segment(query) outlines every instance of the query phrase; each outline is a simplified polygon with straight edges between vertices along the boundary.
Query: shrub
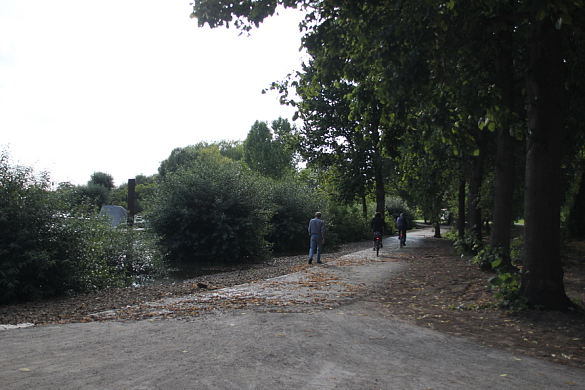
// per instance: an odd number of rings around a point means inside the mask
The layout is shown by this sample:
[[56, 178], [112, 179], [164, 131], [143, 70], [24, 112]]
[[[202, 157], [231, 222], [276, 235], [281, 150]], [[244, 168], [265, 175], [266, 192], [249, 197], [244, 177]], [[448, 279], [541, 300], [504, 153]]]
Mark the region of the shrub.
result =
[[392, 230], [391, 226], [395, 226], [395, 222], [401, 213], [403, 213], [407, 220], [409, 230], [415, 226], [414, 220], [415, 220], [414, 214], [408, 207], [405, 201], [398, 197], [387, 197], [385, 206], [387, 213], [393, 220], [394, 224], [388, 224], [388, 233], [391, 234]]
[[477, 254], [470, 260], [470, 263], [477, 265], [479, 269], [486, 270], [492, 270], [492, 263], [499, 260], [503, 255], [502, 251], [498, 248], [493, 248], [487, 244], [486, 246], [479, 250]]
[[464, 237], [454, 241], [454, 245], [458, 254], [463, 255], [477, 255], [483, 247], [483, 243], [478, 239], [476, 233], [471, 229], [467, 229], [465, 232]]
[[521, 276], [518, 269], [513, 266], [510, 258], [506, 256], [500, 248], [495, 248], [487, 245], [482, 249], [472, 258], [471, 263], [478, 265], [478, 267], [484, 270], [494, 270], [497, 274], [489, 279], [489, 286], [490, 290], [494, 291], [494, 297], [499, 301], [498, 306], [515, 310], [522, 310], [527, 308], [527, 298], [520, 294], [520, 286]]
[[328, 230], [327, 236], [328, 240], [331, 244], [336, 244], [359, 241], [365, 239], [371, 239], [371, 232], [369, 228], [369, 221], [365, 221], [360, 208], [356, 205], [341, 205], [332, 203], [329, 207], [328, 214], [326, 221], [326, 226]]
[[443, 238], [455, 241], [456, 240], [460, 239], [458, 233], [452, 226], [451, 229], [443, 234]]
[[77, 257], [84, 260], [79, 262], [78, 276], [79, 282], [78, 290], [87, 291], [117, 286], [126, 286], [131, 284], [138, 276], [142, 277], [165, 273], [168, 267], [158, 246], [152, 232], [139, 230], [122, 226], [112, 230], [110, 222], [99, 216], [95, 216], [84, 221], [84, 226], [80, 230], [84, 232], [83, 240], [85, 244], [83, 251]]
[[59, 223], [54, 216], [59, 209], [58, 198], [48, 191], [50, 184], [46, 176], [36, 177], [31, 168], [9, 165], [7, 155], [3, 154], [0, 164], [0, 302], [8, 302], [18, 298], [27, 299], [38, 299], [47, 294], [55, 293], [74, 267], [72, 260], [54, 255], [60, 238], [68, 239], [60, 235]]
[[[271, 187], [271, 202], [274, 204], [275, 212], [270, 221], [270, 228], [266, 238], [273, 246], [273, 250], [279, 252], [304, 250], [309, 243], [307, 227], [310, 219], [313, 218], [316, 211], [323, 211], [326, 222], [329, 224], [330, 216], [326, 209], [326, 203], [324, 198], [316, 191], [310, 189], [294, 180], [290, 179], [274, 181]], [[327, 236], [329, 240], [329, 234]]]
[[155, 195], [145, 216], [149, 224], [160, 237], [160, 243], [173, 261], [219, 261], [236, 262], [251, 257], [263, 258], [270, 253], [270, 245], [265, 239], [273, 213], [273, 209], [270, 199], [270, 186], [266, 179], [244, 168], [238, 163], [227, 159], [223, 161], [210, 159], [205, 161], [200, 160], [194, 161], [192, 165], [167, 174], [159, 180]]
[[505, 272], [494, 276], [489, 279], [490, 289], [494, 291], [494, 297], [499, 300], [498, 306], [515, 310], [524, 310], [528, 308], [528, 299], [520, 294], [520, 286], [521, 276], [519, 273], [509, 272]]
[[512, 264], [522, 264], [523, 260], [523, 236], [519, 236], [512, 239], [510, 247], [510, 253]]
[[[156, 253], [152, 250], [150, 258], [144, 258], [139, 254], [136, 236], [111, 229], [109, 222], [83, 208], [73, 211], [68, 209], [67, 193], [50, 189], [51, 184], [47, 175], [35, 176], [31, 168], [10, 165], [6, 154], [2, 154], [0, 161], [0, 303], [41, 299], [71, 293], [126, 284], [131, 270], [145, 269], [138, 265], [147, 262], [156, 265]], [[142, 248], [146, 248], [147, 244], [139, 244]]]

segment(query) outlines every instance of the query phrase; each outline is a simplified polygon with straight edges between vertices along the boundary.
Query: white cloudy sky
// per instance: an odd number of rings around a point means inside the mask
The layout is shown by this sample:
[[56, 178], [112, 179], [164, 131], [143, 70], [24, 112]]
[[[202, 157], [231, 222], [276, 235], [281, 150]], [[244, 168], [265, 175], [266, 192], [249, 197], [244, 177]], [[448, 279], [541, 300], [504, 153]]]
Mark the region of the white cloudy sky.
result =
[[280, 116], [291, 119], [294, 109], [280, 106], [277, 93], [262, 95], [260, 91], [301, 66], [300, 36], [297, 25], [301, 17], [299, 11], [287, 10], [267, 21], [249, 37], [239, 36], [235, 29], [198, 28], [196, 20], [189, 19], [191, 0], [103, 0], [95, 2], [76, 0], [0, 0], [0, 149], [7, 149], [13, 161], [49, 171], [54, 180], [85, 184], [96, 170], [113, 175], [117, 186], [138, 174], [152, 175], [173, 149], [202, 141], [243, 140], [255, 120], [273, 120]]

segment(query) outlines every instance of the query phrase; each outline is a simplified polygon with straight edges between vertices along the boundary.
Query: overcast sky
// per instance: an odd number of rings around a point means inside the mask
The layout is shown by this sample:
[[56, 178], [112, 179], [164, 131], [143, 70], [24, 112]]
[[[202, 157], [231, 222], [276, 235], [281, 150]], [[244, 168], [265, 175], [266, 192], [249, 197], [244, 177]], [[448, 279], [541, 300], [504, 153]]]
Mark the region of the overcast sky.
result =
[[103, 0], [96, 2], [76, 0], [0, 0], [0, 148], [8, 150], [13, 161], [49, 171], [54, 180], [85, 184], [94, 171], [111, 173], [117, 186], [138, 174], [152, 175], [173, 149], [204, 141], [243, 140], [255, 120], [270, 121], [280, 116], [291, 119], [294, 109], [279, 105], [277, 93], [261, 94], [262, 89], [301, 67], [299, 22], [302, 16], [298, 11], [287, 10], [267, 21], [249, 37], [240, 35], [234, 28], [197, 28], [197, 20], [188, 18], [192, 8], [187, 0]]

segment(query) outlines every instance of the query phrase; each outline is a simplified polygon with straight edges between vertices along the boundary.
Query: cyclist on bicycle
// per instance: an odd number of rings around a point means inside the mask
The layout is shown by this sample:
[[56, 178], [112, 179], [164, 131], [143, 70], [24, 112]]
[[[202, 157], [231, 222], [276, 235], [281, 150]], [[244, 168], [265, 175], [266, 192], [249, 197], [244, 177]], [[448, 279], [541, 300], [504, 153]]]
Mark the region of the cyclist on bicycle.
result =
[[[370, 224], [373, 234], [374, 248], [373, 248], [375, 251], [376, 247], [376, 238], [378, 237], [382, 237], [386, 228], [386, 224], [380, 212], [376, 212], [375, 215]], [[383, 247], [382, 243], [381, 242], [381, 247]]]
[[404, 245], [406, 245], [405, 243], [406, 239], [407, 221], [405, 217], [404, 218], [404, 213], [401, 213], [399, 217], [398, 217], [396, 221], [396, 225], [398, 230], [398, 236], [400, 240], [401, 234], [403, 241]]

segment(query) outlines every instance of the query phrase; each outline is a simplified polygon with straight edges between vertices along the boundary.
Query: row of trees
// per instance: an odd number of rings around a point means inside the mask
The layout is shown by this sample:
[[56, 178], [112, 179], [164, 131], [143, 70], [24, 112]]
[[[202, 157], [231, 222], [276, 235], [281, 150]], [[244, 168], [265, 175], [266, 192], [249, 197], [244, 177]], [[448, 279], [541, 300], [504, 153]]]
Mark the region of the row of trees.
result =
[[[446, 200], [457, 196], [461, 229], [465, 220], [478, 234], [488, 214], [493, 220], [491, 244], [509, 255], [512, 220], [522, 212], [525, 220], [522, 293], [534, 306], [559, 309], [573, 307], [565, 293], [561, 263], [561, 205], [574, 203], [573, 211], [582, 208], [583, 197], [567, 197], [570, 181], [565, 174], [582, 172], [581, 110], [582, 90], [584, 2], [553, 0], [509, 1], [485, 0], [472, 3], [452, 0], [404, 0], [396, 2], [337, 0], [267, 0], [258, 2], [205, 0], [195, 3], [192, 15], [200, 24], [215, 27], [232, 23], [247, 32], [275, 13], [277, 6], [303, 7], [308, 13], [301, 27], [305, 34], [301, 43], [312, 59], [301, 70], [272, 86], [281, 91], [283, 103], [296, 105], [305, 124], [300, 133], [302, 155], [317, 167], [331, 166], [340, 196], [348, 198], [375, 195], [379, 210], [383, 207], [386, 190], [403, 191], [435, 221]], [[578, 232], [584, 216], [569, 211], [571, 232]], [[294, 89], [300, 100], [289, 99]]]

